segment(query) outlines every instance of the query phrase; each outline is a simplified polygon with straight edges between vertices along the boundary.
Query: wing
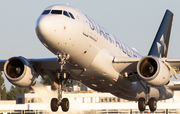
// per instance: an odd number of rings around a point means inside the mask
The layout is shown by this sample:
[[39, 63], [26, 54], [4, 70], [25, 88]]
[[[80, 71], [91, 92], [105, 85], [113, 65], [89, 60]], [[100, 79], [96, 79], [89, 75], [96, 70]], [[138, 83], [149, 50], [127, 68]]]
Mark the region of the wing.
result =
[[[48, 75], [52, 81], [56, 81], [55, 80], [57, 77], [57, 72], [61, 71], [60, 70], [60, 66], [57, 58], [49, 58], [31, 59], [27, 59], [23, 57], [19, 56], [20, 57], [13, 57], [7, 60], [0, 60], [0, 71], [3, 71], [5, 66], [6, 68], [6, 73], [10, 75], [8, 76], [11, 78], [19, 78], [21, 76], [22, 78], [26, 78], [26, 80], [30, 79], [39, 75], [41, 75], [43, 77], [44, 75]], [[67, 63], [67, 67], [72, 67], [70, 68], [74, 70], [75, 73], [75, 70], [79, 71], [79, 67], [75, 66], [73, 66], [69, 63]], [[70, 79], [74, 79], [71, 75]], [[9, 64], [7, 65], [6, 66], [6, 61]]]
[[119, 56], [115, 57], [114, 56], [113, 65], [114, 69], [120, 73], [121, 74], [128, 73], [128, 74], [133, 72], [137, 72], [137, 64], [140, 59], [141, 58], [130, 58], [126, 57], [128, 58], [122, 57], [117, 57]]
[[[125, 75], [126, 73], [129, 74], [133, 74], [131, 73], [138, 74], [136, 73], [137, 71], [137, 65], [141, 58], [126, 58], [118, 57], [114, 57], [113, 64], [114, 69], [122, 75]], [[177, 80], [177, 74], [180, 74], [180, 59], [171, 59], [161, 58], [161, 62], [162, 60], [164, 64], [165, 62], [165, 64], [170, 70], [170, 74], [173, 75], [174, 75], [174, 76]]]
[[[17, 86], [24, 87], [28, 87], [34, 85], [36, 81], [36, 79], [40, 74], [44, 79], [44, 75], [48, 75], [48, 76], [52, 81], [55, 85], [56, 83], [57, 85], [59, 76], [58, 74], [60, 70], [60, 66], [57, 58], [50, 58], [32, 59], [27, 59], [21, 56], [17, 57], [13, 57], [7, 60], [0, 60], [0, 71], [3, 71], [4, 67], [5, 69], [4, 73], [9, 82]], [[67, 60], [66, 64], [66, 68], [73, 70], [74, 73], [79, 72], [82, 72], [82, 70], [80, 71], [78, 66], [74, 66], [70, 63]], [[68, 79], [78, 80], [72, 76], [72, 75], [68, 73]], [[69, 71], [64, 69], [64, 73]]]
[[43, 76], [42, 77], [43, 78], [45, 77], [43, 77], [44, 75], [48, 75], [50, 79], [54, 82], [55, 82], [56, 77], [56, 73], [59, 71], [60, 67], [59, 62], [58, 64], [58, 59], [56, 58], [45, 58], [41, 59], [28, 59], [29, 63], [34, 67], [35, 67], [39, 75]]
[[167, 85], [168, 88], [174, 91], [176, 91], [180, 90], [180, 83], [175, 83], [177, 84], [171, 84]]
[[60, 68], [58, 61], [58, 59], [56, 58], [44, 58], [42, 59], [27, 59], [29, 62], [31, 64], [37, 68], [37, 69], [42, 70], [50, 70], [54, 71]]
[[180, 59], [166, 59], [166, 62], [169, 63], [169, 64], [176, 72], [178, 75], [180, 72]]
[[[60, 67], [59, 66], [57, 58], [43, 58], [41, 59], [26, 59], [30, 64], [39, 70], [42, 70], [40, 71], [45, 70], [56, 70]], [[0, 71], [3, 71], [4, 69], [4, 65], [7, 60], [0, 60]]]
[[[22, 81], [24, 77], [24, 81], [25, 80], [33, 79], [38, 76], [36, 75], [41, 75], [43, 77], [44, 75], [48, 75], [53, 82], [55, 79], [55, 75], [56, 71], [58, 71], [60, 67], [58, 62], [57, 58], [51, 58], [33, 59], [27, 59], [23, 57], [19, 56], [20, 57], [13, 57], [7, 60], [0, 60], [0, 71], [4, 71], [4, 67], [6, 67], [6, 73], [9, 75], [11, 81], [11, 78], [19, 78], [21, 75], [21, 79]], [[11, 65], [8, 65], [6, 66], [6, 62]], [[23, 72], [18, 74], [18, 71]], [[17, 70], [18, 67], [21, 70]], [[31, 81], [28, 82], [31, 83]], [[11, 72], [10, 70], [11, 68]], [[20, 84], [19, 86], [21, 86]], [[21, 65], [22, 64], [24, 65]]]
[[174, 76], [177, 80], [177, 77], [178, 79], [177, 74], [180, 74], [180, 59], [168, 59], [164, 60], [164, 63], [169, 67], [170, 71], [171, 74], [174, 75]]

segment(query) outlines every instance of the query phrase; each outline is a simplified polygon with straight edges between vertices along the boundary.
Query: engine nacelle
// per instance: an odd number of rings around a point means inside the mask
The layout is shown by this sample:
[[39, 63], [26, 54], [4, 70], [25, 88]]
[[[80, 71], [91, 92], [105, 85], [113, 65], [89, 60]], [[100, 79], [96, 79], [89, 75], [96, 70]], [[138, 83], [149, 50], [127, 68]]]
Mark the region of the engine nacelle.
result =
[[28, 87], [35, 84], [37, 76], [35, 69], [33, 68], [25, 58], [21, 57], [13, 57], [6, 61], [6, 62], [4, 66], [4, 73], [6, 77], [9, 81], [10, 82], [15, 85], [17, 86], [24, 87]]
[[137, 67], [137, 71], [141, 79], [147, 83], [153, 86], [162, 86], [168, 83], [170, 79], [171, 73], [170, 75], [170, 71], [166, 65], [159, 59], [155, 57], [151, 56], [145, 56], [147, 57], [143, 57], [138, 63]]

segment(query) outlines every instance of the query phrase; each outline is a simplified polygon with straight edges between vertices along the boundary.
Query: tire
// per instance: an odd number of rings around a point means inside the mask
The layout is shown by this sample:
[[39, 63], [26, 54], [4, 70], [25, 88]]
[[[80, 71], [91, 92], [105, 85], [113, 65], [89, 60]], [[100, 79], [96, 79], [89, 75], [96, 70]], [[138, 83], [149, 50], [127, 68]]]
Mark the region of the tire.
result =
[[155, 98], [150, 98], [148, 104], [151, 111], [154, 112], [156, 110], [157, 106], [157, 102]]
[[52, 98], [51, 101], [51, 109], [53, 112], [57, 112], [58, 108], [59, 107], [57, 103], [58, 103], [58, 99], [56, 98]]
[[140, 111], [144, 111], [146, 108], [145, 99], [144, 98], [140, 98], [138, 101], [138, 107]]
[[67, 98], [63, 98], [62, 100], [61, 107], [63, 112], [67, 112], [69, 109], [69, 100]]

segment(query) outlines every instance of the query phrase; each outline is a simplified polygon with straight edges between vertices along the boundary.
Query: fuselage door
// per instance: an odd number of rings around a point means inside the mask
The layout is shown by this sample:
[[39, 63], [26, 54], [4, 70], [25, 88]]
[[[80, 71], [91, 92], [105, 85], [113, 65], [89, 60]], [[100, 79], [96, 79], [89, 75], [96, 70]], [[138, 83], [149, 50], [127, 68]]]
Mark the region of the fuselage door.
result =
[[82, 15], [83, 20], [84, 28], [83, 34], [88, 37], [89, 35], [88, 24], [88, 20], [86, 16], [84, 15]]

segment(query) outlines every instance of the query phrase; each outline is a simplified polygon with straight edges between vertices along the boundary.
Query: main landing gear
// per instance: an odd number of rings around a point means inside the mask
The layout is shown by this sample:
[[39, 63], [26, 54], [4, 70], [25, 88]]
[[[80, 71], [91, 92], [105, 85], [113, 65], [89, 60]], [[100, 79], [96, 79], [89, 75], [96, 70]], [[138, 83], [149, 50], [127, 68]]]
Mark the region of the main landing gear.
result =
[[61, 54], [58, 55], [58, 59], [60, 66], [60, 71], [57, 75], [57, 77], [56, 81], [58, 84], [58, 89], [57, 87], [58, 93], [58, 98], [52, 98], [51, 101], [51, 110], [54, 112], [58, 111], [59, 106], [61, 106], [62, 110], [62, 111], [67, 112], [69, 109], [69, 100], [66, 98], [62, 98], [62, 92], [64, 89], [66, 83], [69, 77], [70, 76], [66, 74], [64, 67], [66, 60], [69, 59], [69, 55]]
[[149, 100], [149, 87], [147, 87], [146, 90], [146, 98], [139, 98], [138, 103], [138, 107], [140, 111], [144, 111], [145, 110], [147, 105], [149, 105], [150, 111], [154, 112], [156, 110], [157, 106], [157, 100], [154, 98], [150, 98]]
[[140, 111], [144, 111], [146, 109], [146, 105], [149, 105], [150, 110], [153, 112], [156, 110], [157, 106], [157, 102], [155, 98], [150, 98], [148, 102], [145, 101], [145, 98], [140, 98], [138, 101], [138, 106]]

